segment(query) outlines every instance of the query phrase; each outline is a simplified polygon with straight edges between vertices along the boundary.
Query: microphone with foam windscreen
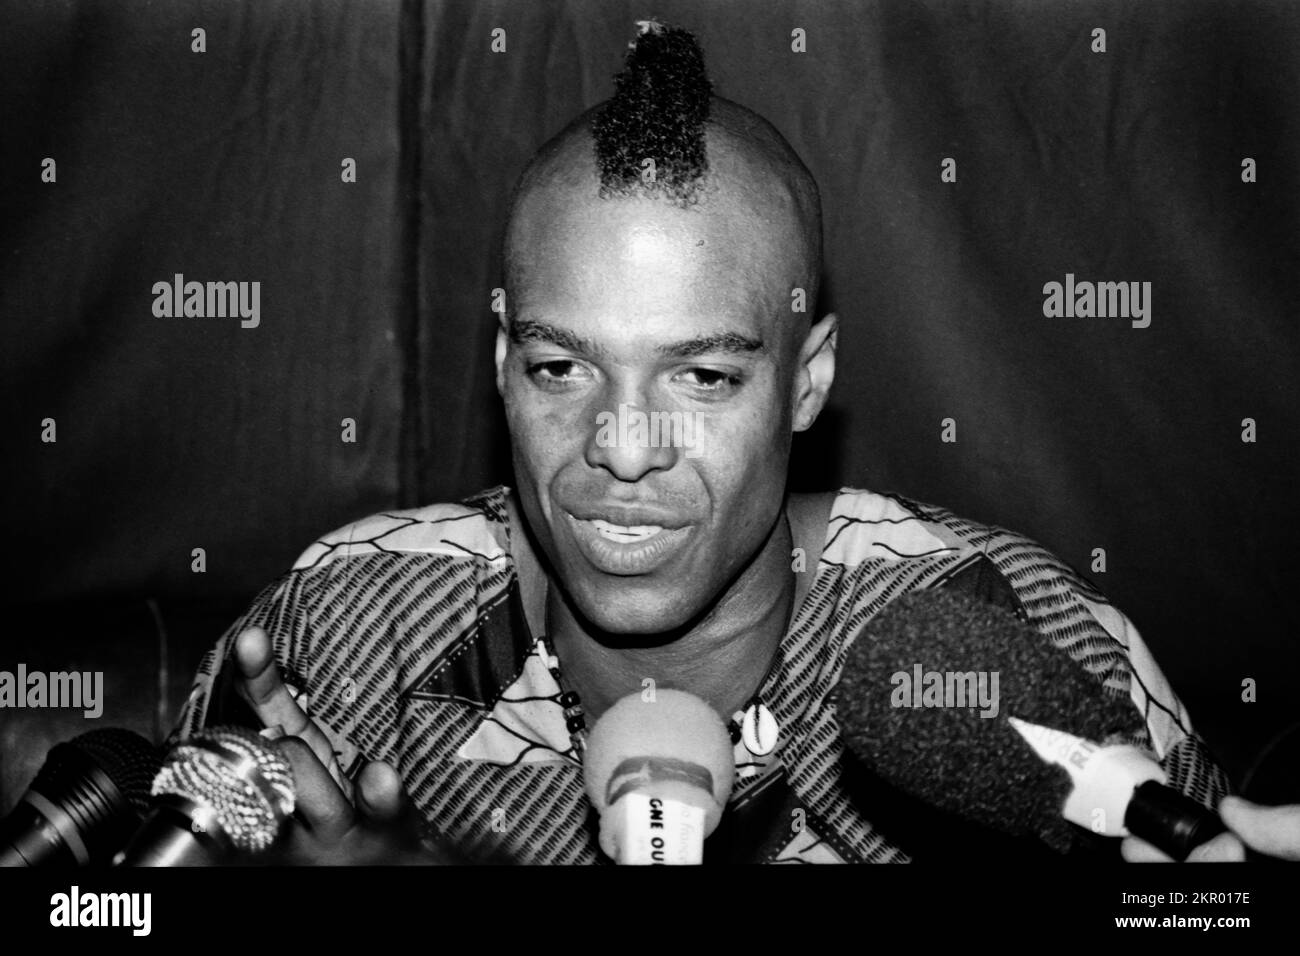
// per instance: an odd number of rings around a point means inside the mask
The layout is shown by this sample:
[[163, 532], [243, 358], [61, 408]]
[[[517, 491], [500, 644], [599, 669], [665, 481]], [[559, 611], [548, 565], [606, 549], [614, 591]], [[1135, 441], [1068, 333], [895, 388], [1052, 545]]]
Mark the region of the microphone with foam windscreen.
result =
[[139, 826], [148, 808], [151, 782], [161, 763], [158, 749], [137, 733], [117, 728], [92, 730], [53, 748], [21, 801], [0, 825], [0, 866], [33, 867], [85, 866], [107, 864]]
[[735, 772], [733, 748], [721, 718], [706, 702], [688, 692], [660, 688], [649, 695], [634, 693], [618, 701], [597, 720], [589, 735], [583, 764], [585, 791], [600, 815], [600, 845], [603, 852], [619, 864], [701, 864], [704, 840], [716, 829], [731, 793]]
[[295, 805], [294, 779], [288, 760], [253, 731], [238, 727], [211, 728], [174, 748], [167, 756], [152, 785], [152, 812], [115, 863], [122, 866], [196, 866], [219, 865], [264, 852], [272, 846]]
[[[835, 697], [846, 748], [888, 791], [905, 794], [941, 811], [1011, 837], [1038, 840], [1060, 853], [1071, 848], [1079, 834], [1073, 824], [1110, 836], [1138, 835], [1178, 860], [1224, 827], [1216, 814], [1166, 785], [1163, 770], [1146, 752], [1130, 746], [1101, 747], [1091, 742], [1129, 735], [1136, 729], [1134, 707], [1126, 695], [1109, 688], [1008, 610], [938, 588], [898, 597], [868, 623], [849, 649]], [[1036, 729], [1038, 744], [1029, 745]]]

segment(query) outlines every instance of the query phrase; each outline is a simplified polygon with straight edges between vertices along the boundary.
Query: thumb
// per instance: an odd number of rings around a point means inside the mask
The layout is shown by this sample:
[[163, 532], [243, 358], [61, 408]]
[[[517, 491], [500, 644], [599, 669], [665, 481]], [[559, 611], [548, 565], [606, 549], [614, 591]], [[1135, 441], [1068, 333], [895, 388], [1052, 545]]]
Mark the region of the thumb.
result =
[[1196, 847], [1187, 855], [1186, 862], [1190, 863], [1203, 862], [1243, 862], [1246, 857], [1246, 850], [1238, 836], [1230, 832], [1222, 832], [1206, 842]]
[[1300, 804], [1271, 807], [1256, 804], [1237, 796], [1223, 797], [1218, 810], [1224, 823], [1252, 849], [1270, 856], [1290, 860], [1300, 860]]
[[358, 811], [370, 821], [384, 823], [397, 821], [409, 802], [400, 776], [392, 766], [382, 761], [371, 761], [364, 766], [358, 777], [355, 797]]

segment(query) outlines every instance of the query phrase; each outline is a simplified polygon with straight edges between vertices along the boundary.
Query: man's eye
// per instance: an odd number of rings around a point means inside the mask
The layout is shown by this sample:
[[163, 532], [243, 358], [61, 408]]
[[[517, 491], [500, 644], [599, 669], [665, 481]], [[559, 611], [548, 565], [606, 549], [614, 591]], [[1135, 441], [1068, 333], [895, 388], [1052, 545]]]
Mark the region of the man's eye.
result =
[[706, 368], [690, 368], [680, 373], [686, 378], [687, 383], [706, 391], [723, 391], [734, 388], [740, 384], [739, 376], [719, 370]]
[[540, 384], [545, 385], [561, 385], [568, 384], [582, 377], [582, 367], [577, 363], [570, 360], [549, 360], [528, 365], [526, 370], [529, 377]]

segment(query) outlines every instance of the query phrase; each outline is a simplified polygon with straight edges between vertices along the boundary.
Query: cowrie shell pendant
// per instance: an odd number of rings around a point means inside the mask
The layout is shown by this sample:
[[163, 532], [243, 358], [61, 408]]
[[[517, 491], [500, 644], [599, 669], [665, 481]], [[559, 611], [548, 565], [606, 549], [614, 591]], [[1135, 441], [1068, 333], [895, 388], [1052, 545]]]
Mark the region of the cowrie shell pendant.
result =
[[780, 730], [774, 715], [761, 701], [755, 700], [745, 710], [742, 723], [742, 740], [749, 751], [758, 756], [765, 756], [774, 750], [778, 742]]

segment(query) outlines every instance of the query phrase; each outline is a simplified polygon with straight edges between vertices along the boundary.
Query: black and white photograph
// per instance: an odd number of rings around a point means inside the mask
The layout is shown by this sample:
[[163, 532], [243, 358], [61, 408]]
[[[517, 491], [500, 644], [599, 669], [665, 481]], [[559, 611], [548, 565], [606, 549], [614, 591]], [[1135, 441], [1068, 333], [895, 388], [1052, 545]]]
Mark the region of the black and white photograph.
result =
[[[1300, 627], [1288, 569], [1300, 508], [1300, 4], [1283, 0], [49, 0], [0, 0], [0, 437], [7, 539], [0, 648], [0, 898], [0, 923], [35, 938], [195, 940], [195, 917], [215, 905], [231, 917], [202, 931], [214, 947], [243, 941], [241, 899], [276, 900], [286, 913], [256, 931], [263, 942], [336, 941], [337, 923], [416, 931], [421, 910], [493, 937], [525, 912], [583, 922], [587, 910], [648, 934], [718, 918], [824, 926], [831, 913], [961, 939], [973, 923], [1151, 945], [1201, 935], [1229, 947], [1284, 931], [1300, 871]], [[758, 865], [909, 864], [786, 874]]]

